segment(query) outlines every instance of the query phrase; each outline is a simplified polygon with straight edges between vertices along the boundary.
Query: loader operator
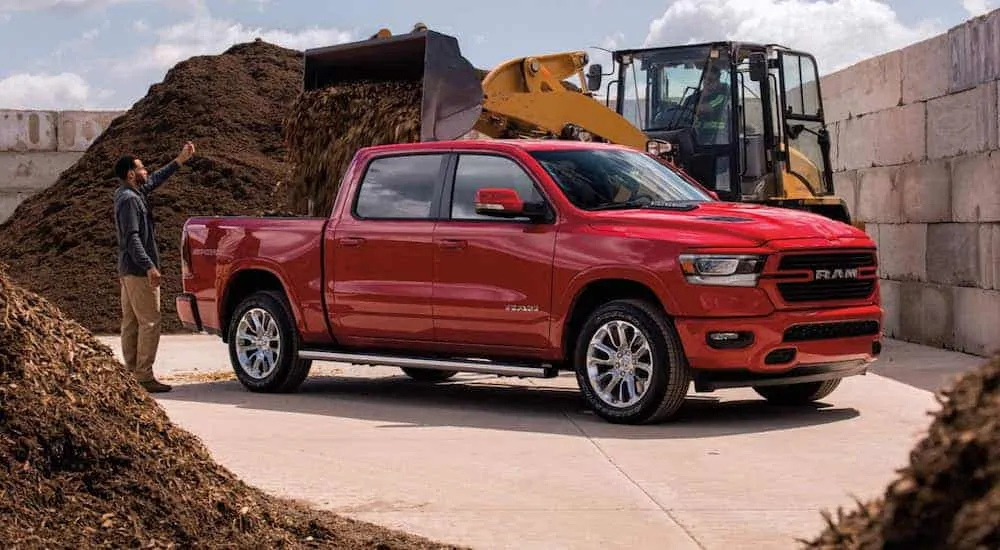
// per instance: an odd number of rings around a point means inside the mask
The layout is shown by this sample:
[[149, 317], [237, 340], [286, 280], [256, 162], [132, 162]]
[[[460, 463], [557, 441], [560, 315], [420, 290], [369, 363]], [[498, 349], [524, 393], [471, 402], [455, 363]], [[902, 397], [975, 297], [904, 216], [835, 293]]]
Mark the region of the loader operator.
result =
[[120, 157], [114, 167], [115, 174], [121, 183], [114, 195], [114, 214], [118, 243], [118, 271], [120, 282], [122, 315], [121, 330], [121, 345], [125, 366], [145, 390], [152, 393], [171, 391], [171, 386], [158, 382], [153, 375], [153, 367], [159, 343], [161, 322], [160, 293], [160, 260], [157, 248], [154, 223], [146, 196], [161, 185], [196, 152], [194, 145], [188, 141], [177, 158], [149, 176], [141, 160], [130, 155]]
[[697, 111], [694, 126], [698, 142], [704, 145], [727, 144], [729, 140], [729, 108], [730, 90], [728, 86], [720, 81], [721, 69], [717, 66], [711, 63], [706, 70], [703, 88], [699, 94]]

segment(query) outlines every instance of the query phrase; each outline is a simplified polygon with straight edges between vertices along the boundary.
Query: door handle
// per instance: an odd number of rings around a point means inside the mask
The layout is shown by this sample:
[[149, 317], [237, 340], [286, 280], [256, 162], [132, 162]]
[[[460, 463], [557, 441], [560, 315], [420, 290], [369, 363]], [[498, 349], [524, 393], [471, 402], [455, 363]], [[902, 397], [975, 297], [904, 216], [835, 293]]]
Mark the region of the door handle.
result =
[[465, 247], [467, 243], [463, 240], [451, 239], [443, 239], [439, 241], [439, 245], [443, 248], [450, 249], [460, 249]]
[[360, 237], [345, 237], [338, 240], [342, 246], [348, 246], [352, 247], [359, 246], [365, 242], [365, 239]]

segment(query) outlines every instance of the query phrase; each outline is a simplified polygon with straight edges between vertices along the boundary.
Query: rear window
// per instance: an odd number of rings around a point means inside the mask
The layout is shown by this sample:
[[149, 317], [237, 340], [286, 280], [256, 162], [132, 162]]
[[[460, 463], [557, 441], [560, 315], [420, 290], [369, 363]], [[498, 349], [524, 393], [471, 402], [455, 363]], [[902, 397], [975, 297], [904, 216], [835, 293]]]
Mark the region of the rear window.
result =
[[360, 185], [355, 208], [356, 216], [368, 219], [431, 219], [436, 189], [440, 184], [444, 154], [420, 154], [418, 155], [403, 155], [379, 158], [371, 162]]

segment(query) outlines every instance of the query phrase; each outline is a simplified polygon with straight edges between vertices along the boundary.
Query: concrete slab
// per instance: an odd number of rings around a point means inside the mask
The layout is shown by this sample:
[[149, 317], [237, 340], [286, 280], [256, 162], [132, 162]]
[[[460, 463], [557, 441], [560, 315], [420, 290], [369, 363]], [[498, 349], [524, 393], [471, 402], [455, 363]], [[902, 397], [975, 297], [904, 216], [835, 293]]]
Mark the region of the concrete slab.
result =
[[992, 81], [970, 90], [931, 100], [926, 103], [927, 115], [927, 156], [932, 159], [941, 158], [990, 150], [998, 147], [997, 81]]
[[936, 347], [953, 347], [955, 342], [954, 303], [953, 286], [911, 281], [905, 281], [900, 284], [899, 315], [899, 333], [901, 338]]
[[[814, 536], [822, 527], [821, 510], [851, 505], [853, 496], [868, 498], [880, 494], [928, 423], [926, 412], [936, 407], [931, 393], [876, 374], [848, 379], [823, 405], [799, 409], [769, 406], [749, 390], [729, 390], [711, 395], [691, 394], [682, 418], [671, 424], [637, 427], [610, 425], [587, 413], [571, 376], [548, 380], [510, 380], [463, 374], [454, 382], [428, 386], [408, 380], [397, 369], [352, 367], [318, 363], [299, 394], [276, 396], [247, 393], [232, 378], [224, 345], [213, 336], [164, 336], [156, 369], [159, 376], [178, 384], [172, 393], [155, 396], [173, 420], [199, 437], [218, 461], [255, 486], [354, 517], [477, 548], [781, 548], [793, 548], [795, 538]], [[890, 342], [875, 369], [900, 376], [914, 376], [915, 366], [932, 353], [953, 371], [966, 367], [963, 356]], [[117, 337], [102, 338], [118, 352]], [[940, 372], [920, 372], [924, 382]]]
[[1000, 291], [985, 290], [977, 288], [955, 287], [955, 300], [954, 307], [956, 342], [956, 348], [971, 353], [985, 355], [996, 353], [1000, 353]]
[[942, 34], [937, 36], [909, 46], [902, 50], [903, 65], [902, 70], [902, 100], [905, 105], [942, 96], [948, 93], [951, 69], [951, 61], [949, 49], [949, 39], [947, 34]]
[[954, 92], [968, 89], [988, 81], [1000, 78], [1000, 14], [994, 11], [984, 16], [974, 18], [951, 29], [947, 34], [949, 41], [949, 51], [951, 58], [950, 84], [949, 91]]
[[874, 119], [872, 123], [875, 133], [875, 142], [874, 161], [876, 166], [890, 166], [920, 161], [927, 157], [928, 145], [926, 120], [927, 116], [927, 104], [922, 102], [889, 109], [871, 115]]
[[984, 289], [1000, 290], [1000, 223], [979, 224], [978, 254], [979, 260], [979, 275], [980, 287]]
[[883, 277], [901, 281], [927, 281], [927, 242], [928, 224], [879, 224], [879, 236], [880, 272]]
[[849, 67], [821, 78], [825, 114], [828, 121], [836, 121], [889, 109], [897, 106], [901, 103], [902, 63], [902, 55], [900, 51], [894, 51], [875, 57], [866, 59]]
[[1000, 222], [1000, 151], [991, 151], [959, 156], [951, 160], [952, 182], [952, 221], [961, 222]]
[[979, 239], [979, 224], [971, 223], [941, 223], [928, 225], [926, 247], [929, 252], [926, 261], [927, 269], [927, 281], [941, 284], [980, 287], [981, 283], [980, 278]]
[[58, 118], [59, 135], [58, 146], [59, 151], [83, 152], [87, 150], [97, 138], [104, 132], [114, 119], [124, 113], [123, 111], [60, 111]]
[[0, 110], [0, 152], [53, 151], [57, 150], [57, 135], [55, 122], [57, 117], [57, 113], [50, 111], [36, 111]]
[[859, 220], [868, 223], [900, 223], [904, 222], [903, 209], [903, 192], [899, 176], [900, 167], [876, 167], [859, 170], [858, 199], [857, 211]]
[[902, 165], [898, 173], [899, 185], [902, 191], [902, 213], [903, 221], [909, 223], [935, 223], [951, 221], [952, 205], [951, 169], [948, 160], [939, 160]]
[[81, 153], [69, 152], [22, 153], [0, 152], [0, 191], [13, 192], [19, 191], [36, 192], [50, 186], [56, 182], [60, 174], [79, 160]]

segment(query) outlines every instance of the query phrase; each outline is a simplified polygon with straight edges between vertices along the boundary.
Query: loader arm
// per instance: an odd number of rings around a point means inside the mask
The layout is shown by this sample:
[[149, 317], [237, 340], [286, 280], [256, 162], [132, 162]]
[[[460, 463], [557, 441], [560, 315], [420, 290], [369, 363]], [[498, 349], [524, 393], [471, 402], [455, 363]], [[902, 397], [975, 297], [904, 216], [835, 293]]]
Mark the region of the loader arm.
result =
[[575, 127], [603, 140], [644, 150], [649, 139], [647, 135], [623, 117], [582, 91], [568, 89], [564, 80], [575, 75], [579, 76], [580, 90], [586, 89], [584, 70], [588, 60], [586, 53], [581, 50], [511, 59], [496, 67], [485, 76], [482, 83], [484, 93], [483, 112], [474, 129], [491, 137], [510, 137], [507, 132], [511, 122], [560, 136], [568, 127]]

